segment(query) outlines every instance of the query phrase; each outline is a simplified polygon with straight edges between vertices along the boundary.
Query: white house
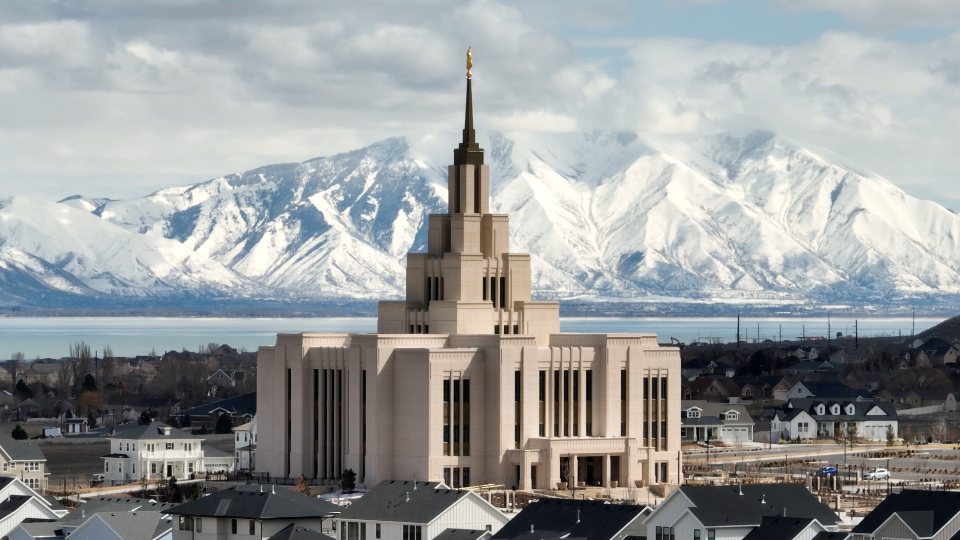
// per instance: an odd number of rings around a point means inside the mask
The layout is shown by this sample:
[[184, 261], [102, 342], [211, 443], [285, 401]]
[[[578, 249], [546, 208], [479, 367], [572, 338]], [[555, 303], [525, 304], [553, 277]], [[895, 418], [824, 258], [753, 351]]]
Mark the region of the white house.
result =
[[665, 539], [741, 540], [762, 524], [764, 517], [780, 515], [782, 508], [787, 508], [789, 516], [815, 519], [825, 530], [836, 531], [840, 520], [828, 506], [819, 502], [802, 484], [763, 484], [759, 485], [725, 486], [681, 486], [667, 497], [650, 515], [645, 522], [647, 538], [659, 540]]
[[697, 441], [715, 441], [734, 444], [753, 440], [753, 433], [754, 421], [743, 405], [708, 402], [704, 400], [681, 401], [681, 437], [684, 442]]
[[238, 470], [253, 470], [255, 467], [255, 460], [257, 440], [257, 417], [255, 416], [250, 422], [234, 428], [235, 453]]
[[9, 534], [10, 540], [33, 540], [62, 539], [72, 534], [76, 531], [95, 515], [100, 514], [122, 514], [126, 513], [151, 514], [155, 519], [155, 523], [159, 523], [159, 511], [177, 506], [169, 503], [158, 503], [143, 499], [102, 497], [88, 501], [55, 521], [41, 521], [22, 523]]
[[104, 468], [105, 482], [109, 485], [123, 485], [137, 482], [144, 478], [151, 479], [175, 477], [179, 480], [189, 479], [192, 474], [204, 471], [204, 458], [201, 445], [202, 439], [193, 435], [159, 422], [153, 422], [148, 425], [141, 425], [118, 433], [110, 438], [110, 453], [104, 457]]
[[800, 399], [817, 397], [824, 399], [851, 399], [860, 401], [873, 399], [868, 390], [855, 389], [838, 382], [827, 382], [803, 381], [795, 384], [787, 393], [785, 399]]
[[887, 440], [888, 426], [892, 431], [894, 437], [898, 436], [898, 419], [897, 412], [893, 404], [888, 402], [850, 401], [822, 399], [790, 399], [782, 410], [777, 411], [771, 423], [771, 437], [784, 439], [829, 438], [846, 434], [847, 426], [851, 424], [856, 426], [858, 438], [877, 441]]
[[172, 516], [164, 515], [157, 512], [123, 512], [119, 513], [99, 512], [91, 516], [73, 532], [69, 536], [70, 540], [172, 540]]
[[202, 447], [204, 459], [204, 471], [209, 474], [234, 472], [236, 468], [236, 458], [234, 454], [225, 452], [214, 447], [204, 445]]
[[315, 531], [329, 530], [329, 521], [343, 509], [324, 500], [299, 494], [289, 489], [272, 485], [240, 485], [179, 505], [163, 512], [174, 516], [173, 540], [192, 540], [201, 538], [205, 540], [232, 540], [238, 537], [247, 538], [269, 538], [293, 524]]
[[336, 531], [335, 537], [344, 540], [367, 538], [386, 540], [431, 540], [448, 528], [483, 530], [496, 534], [509, 520], [501, 511], [472, 491], [451, 489], [440, 482], [424, 482], [384, 480], [342, 512], [335, 523]]
[[0, 538], [4, 538], [21, 523], [25, 520], [55, 520], [66, 514], [67, 510], [54, 499], [50, 498], [45, 498], [17, 478], [2, 476], [0, 480]]

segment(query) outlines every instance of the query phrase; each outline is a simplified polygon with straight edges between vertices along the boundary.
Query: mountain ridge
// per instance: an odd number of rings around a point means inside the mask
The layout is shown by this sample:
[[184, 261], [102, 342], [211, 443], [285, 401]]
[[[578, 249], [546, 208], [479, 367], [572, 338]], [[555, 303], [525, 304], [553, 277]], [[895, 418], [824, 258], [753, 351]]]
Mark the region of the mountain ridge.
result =
[[[541, 298], [603, 297], [624, 299], [654, 297], [840, 301], [872, 300], [879, 302], [960, 294], [960, 215], [936, 204], [913, 198], [882, 177], [830, 159], [770, 132], [751, 131], [684, 138], [655, 138], [634, 133], [491, 133], [482, 141], [491, 169], [491, 210], [511, 216], [511, 251], [531, 252], [535, 295]], [[71, 196], [59, 204], [110, 224], [110, 238], [143, 237], [137, 246], [166, 253], [151, 259], [165, 270], [106, 269], [98, 282], [94, 272], [59, 263], [67, 254], [57, 252], [52, 262], [34, 238], [30, 243], [0, 227], [0, 243], [25, 255], [0, 252], [0, 268], [17, 268], [19, 284], [27, 276], [60, 292], [128, 296], [164, 294], [175, 288], [247, 298], [395, 298], [402, 295], [405, 253], [425, 251], [427, 215], [446, 211], [445, 165], [454, 136], [433, 135], [418, 139], [393, 137], [350, 152], [293, 163], [268, 165], [194, 184], [163, 189], [141, 198], [119, 201]], [[144, 275], [164, 275], [153, 288]]]

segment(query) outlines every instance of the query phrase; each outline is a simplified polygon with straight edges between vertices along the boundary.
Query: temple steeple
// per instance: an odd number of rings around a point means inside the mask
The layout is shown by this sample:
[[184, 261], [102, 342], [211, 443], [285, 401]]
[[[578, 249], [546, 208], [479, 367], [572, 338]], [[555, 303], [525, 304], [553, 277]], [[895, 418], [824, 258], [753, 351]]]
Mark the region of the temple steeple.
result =
[[458, 148], [454, 150], [454, 165], [483, 165], [483, 151], [476, 142], [476, 137], [473, 119], [472, 94], [472, 53], [468, 48], [467, 57], [467, 82], [466, 93], [465, 122], [463, 132], [463, 139]]

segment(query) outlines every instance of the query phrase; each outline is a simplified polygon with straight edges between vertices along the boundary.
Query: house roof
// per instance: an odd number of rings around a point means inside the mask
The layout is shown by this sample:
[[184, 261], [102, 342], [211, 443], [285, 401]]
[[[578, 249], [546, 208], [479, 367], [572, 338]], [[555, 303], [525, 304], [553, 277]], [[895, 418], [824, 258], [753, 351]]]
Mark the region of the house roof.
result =
[[13, 439], [13, 437], [4, 432], [0, 432], [0, 448], [11, 460], [18, 461], [47, 461], [42, 451], [35, 442], [24, 442]]
[[804, 381], [801, 383], [813, 396], [824, 399], [832, 398], [837, 399], [862, 397], [863, 398], [871, 398], [870, 391], [855, 389], [838, 382], [828, 382]]
[[0, 519], [3, 519], [19, 509], [30, 501], [33, 497], [29, 495], [12, 495], [7, 500], [0, 504]]
[[154, 511], [138, 511], [134, 512], [121, 512], [117, 513], [105, 512], [99, 512], [94, 515], [107, 524], [121, 538], [125, 540], [141, 539], [146, 540], [152, 540], [172, 529], [172, 516], [166, 516]]
[[772, 539], [783, 540], [793, 540], [811, 524], [815, 520], [812, 518], [799, 518], [775, 516], [763, 516], [761, 522], [760, 526], [754, 529], [743, 538], [743, 540], [768, 540]]
[[849, 537], [849, 533], [845, 532], [836, 532], [822, 531], [815, 536], [810, 540], [845, 540]]
[[[568, 534], [567, 538], [582, 538], [588, 540], [610, 540], [625, 527], [643, 515], [644, 506], [607, 504], [601, 501], [560, 499], [545, 498], [531, 503], [493, 535], [493, 539], [509, 539], [514, 540], [527, 536], [531, 539], [536, 538], [556, 538]], [[531, 525], [535, 534], [530, 535]]]
[[931, 339], [924, 341], [922, 345], [917, 349], [921, 349], [933, 356], [942, 356], [948, 353], [954, 345], [940, 338], [931, 338]]
[[257, 406], [256, 392], [251, 392], [218, 401], [202, 403], [181, 413], [183, 415], [190, 415], [191, 417], [208, 416], [216, 409], [222, 409], [230, 413], [231, 415], [256, 414]]
[[[157, 421], [153, 421], [147, 425], [140, 425], [118, 432], [109, 438], [113, 439], [130, 440], [174, 440], [185, 439], [202, 440], [201, 438], [168, 425]], [[170, 435], [164, 435], [164, 428], [169, 428]]]
[[[934, 532], [938, 531], [949, 521], [960, 512], [960, 492], [940, 491], [926, 491], [905, 489], [899, 493], [889, 495], [853, 529], [853, 533], [871, 534], [896, 512], [910, 528], [916, 527], [922, 530], [913, 529], [920, 536], [931, 536]], [[924, 531], [932, 531], [924, 535]]]
[[120, 498], [112, 497], [101, 497], [97, 499], [90, 500], [59, 519], [56, 523], [61, 526], [78, 526], [88, 519], [94, 514], [100, 512], [113, 513], [136, 512], [150, 512], [155, 513], [178, 505], [170, 503], [158, 503], [145, 499]]
[[810, 372], [833, 371], [837, 371], [841, 369], [834, 364], [828, 361], [816, 360], [805, 360], [786, 368], [791, 371], [806, 371]]
[[221, 450], [215, 447], [207, 445], [202, 445], [202, 448], [205, 458], [211, 458], [209, 457], [217, 458], [228, 457], [232, 458], [234, 455]]
[[[697, 418], [686, 418], [685, 412], [689, 409], [695, 407], [701, 409], [700, 419], [707, 417], [717, 418], [723, 424], [754, 424], [752, 417], [743, 405], [737, 404], [716, 403], [703, 400], [683, 400], [681, 403], [681, 410], [685, 413], [681, 415], [681, 423], [685, 425], [717, 425], [713, 424], [696, 423]], [[740, 417], [736, 420], [727, 420], [721, 416], [730, 411], [736, 411]]]
[[294, 523], [282, 529], [267, 540], [336, 540], [329, 536]]
[[680, 486], [680, 491], [694, 504], [690, 510], [704, 526], [713, 526], [760, 525], [764, 516], [779, 516], [787, 507], [788, 516], [792, 516], [816, 519], [825, 526], [835, 525], [840, 521], [836, 514], [826, 505], [819, 502], [802, 484], [765, 484], [759, 485], [725, 486]]
[[712, 367], [717, 367], [715, 363], [702, 357], [698, 357], [688, 361], [681, 364], [681, 369], [704, 369]]
[[[792, 410], [803, 410], [818, 420], [861, 421], [870, 419], [877, 420], [883, 417], [879, 415], [867, 415], [868, 412], [875, 408], [879, 408], [886, 414], [886, 418], [898, 419], [896, 408], [892, 403], [884, 401], [873, 401], [829, 400], [804, 398], [789, 400], [785, 409], [786, 417], [792, 418], [797, 415], [788, 413]], [[841, 405], [841, 415], [830, 414], [830, 406], [833, 402]], [[815, 414], [817, 404], [824, 404], [826, 414], [822, 415]], [[846, 414], [848, 405], [854, 405], [854, 415]]]
[[348, 508], [342, 512], [340, 519], [357, 520], [371, 520], [426, 524], [431, 522], [454, 504], [468, 496], [471, 492], [463, 490], [450, 489], [441, 482], [421, 482], [394, 480], [386, 480], [381, 482]]
[[433, 540], [480, 540], [487, 537], [491, 534], [485, 530], [476, 530], [464, 529], [448, 528], [438, 534]]
[[203, 517], [222, 517], [252, 519], [297, 519], [320, 518], [328, 516], [334, 512], [339, 512], [341, 508], [321, 499], [305, 496], [288, 489], [271, 485], [239, 485], [180, 505], [163, 512], [170, 514]]

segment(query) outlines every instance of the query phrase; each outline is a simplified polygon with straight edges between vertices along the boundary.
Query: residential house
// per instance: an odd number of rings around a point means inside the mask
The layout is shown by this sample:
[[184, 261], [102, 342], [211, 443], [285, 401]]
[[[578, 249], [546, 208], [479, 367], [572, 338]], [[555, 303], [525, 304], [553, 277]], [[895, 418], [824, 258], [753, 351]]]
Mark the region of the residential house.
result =
[[254, 470], [255, 466], [255, 461], [257, 441], [257, 417], [255, 417], [249, 422], [233, 429], [235, 446], [234, 450], [236, 458], [237, 466], [237, 470]]
[[821, 373], [838, 372], [841, 370], [840, 366], [834, 364], [829, 361], [819, 360], [805, 360], [792, 365], [787, 368], [786, 372], [791, 375], [804, 375], [816, 373]]
[[795, 384], [787, 394], [785, 399], [800, 399], [816, 397], [820, 398], [864, 400], [873, 398], [867, 390], [854, 389], [839, 382], [828, 382], [802, 381]]
[[150, 479], [175, 477], [179, 480], [189, 479], [195, 473], [204, 471], [204, 457], [201, 445], [203, 439], [154, 420], [151, 424], [134, 426], [128, 429], [116, 431], [110, 439], [110, 453], [104, 457], [104, 468], [105, 482], [109, 485], [123, 485], [137, 482], [143, 478]]
[[204, 472], [209, 474], [218, 473], [228, 473], [233, 472], [236, 468], [236, 458], [235, 454], [222, 451], [212, 446], [204, 445], [202, 447], [204, 462]]
[[23, 373], [23, 379], [27, 384], [38, 383], [53, 387], [57, 385], [57, 381], [59, 370], [63, 367], [61, 363], [54, 361], [45, 361], [39, 360], [31, 363], [29, 368]]
[[716, 441], [730, 444], [734, 444], [753, 440], [753, 433], [754, 421], [743, 405], [718, 403], [699, 400], [697, 401], [681, 401], [681, 438], [683, 442]]
[[207, 380], [207, 385], [211, 388], [215, 387], [220, 389], [227, 388], [234, 388], [243, 385], [245, 379], [248, 375], [247, 371], [219, 369], [211, 373]]
[[423, 482], [386, 480], [379, 483], [365, 495], [342, 512], [335, 523], [340, 540], [352, 540], [358, 538], [379, 538], [383, 540], [432, 540], [446, 529], [457, 528], [488, 531], [496, 534], [509, 520], [503, 513], [473, 491], [451, 489], [441, 482]]
[[771, 431], [774, 438], [793, 439], [797, 438], [832, 437], [846, 434], [847, 425], [855, 424], [859, 438], [876, 441], [886, 440], [888, 427], [893, 430], [894, 437], [898, 432], [898, 418], [896, 410], [892, 404], [884, 402], [820, 399], [791, 399], [782, 410], [778, 411], [771, 422]]
[[841, 535], [845, 537], [845, 533], [832, 532], [827, 530], [814, 518], [800, 518], [777, 516], [763, 516], [761, 525], [749, 533], [743, 540], [810, 540], [821, 534], [828, 535]]
[[28, 398], [20, 402], [16, 407], [16, 411], [17, 421], [25, 421], [31, 418], [38, 418], [42, 416], [42, 408], [37, 402], [30, 398]]
[[119, 514], [130, 513], [151, 514], [158, 517], [158, 511], [176, 506], [175, 504], [154, 502], [146, 499], [142, 499], [107, 497], [100, 497], [86, 502], [79, 507], [53, 521], [45, 521], [23, 522], [11, 532], [9, 536], [10, 540], [59, 540], [64, 539], [76, 531], [90, 519], [97, 514]]
[[786, 400], [787, 394], [795, 384], [788, 378], [779, 376], [742, 376], [733, 378], [733, 380], [740, 388], [740, 397], [743, 399], [763, 399]]
[[[550, 539], [567, 538], [589, 540], [617, 540], [627, 537], [649, 537], [644, 522], [650, 511], [646, 506], [610, 504], [603, 501], [544, 498], [531, 503], [492, 536], [492, 540], [528, 540], [544, 538]], [[440, 540], [439, 536], [433, 540]]]
[[15, 476], [32, 489], [37, 490], [47, 490], [47, 479], [48, 473], [46, 469], [47, 460], [36, 441], [19, 441], [14, 439], [8, 434], [0, 431], [0, 471], [5, 475]]
[[793, 357], [802, 360], [811, 359], [815, 359], [819, 357], [819, 350], [814, 347], [804, 347], [796, 345], [791, 345], [780, 349], [781, 353], [784, 357]]
[[[293, 524], [316, 531], [330, 531], [325, 521], [341, 512], [342, 508], [319, 498], [306, 496], [289, 489], [272, 485], [238, 485], [162, 511], [174, 516], [173, 540], [191, 540], [201, 538], [212, 540], [225, 540], [240, 537], [269, 538]], [[362, 538], [376, 538], [352, 536], [351, 540]]]
[[877, 394], [876, 399], [892, 403], [899, 409], [933, 406], [938, 405], [945, 405], [952, 394], [944, 391], [928, 390], [888, 389], [884, 389]]
[[0, 538], [5, 538], [21, 523], [26, 520], [55, 520], [66, 514], [67, 510], [54, 498], [42, 496], [36, 491], [18, 478], [6, 476], [0, 476]]
[[[270, 537], [268, 540], [335, 540], [334, 538], [309, 528], [296, 524], [291, 524]], [[466, 538], [448, 539], [450, 540], [484, 540], [481, 538]]]
[[731, 393], [722, 383], [715, 379], [708, 377], [700, 377], [693, 381], [688, 381], [684, 380], [681, 385], [683, 400], [703, 399], [713, 401], [720, 401], [729, 397]]
[[698, 357], [681, 364], [681, 372], [683, 377], [688, 380], [692, 381], [699, 377], [713, 375], [717, 368], [717, 364], [711, 360], [708, 360], [702, 357]]
[[232, 427], [241, 425], [250, 422], [257, 412], [256, 391], [216, 401], [202, 403], [192, 408], [182, 411], [178, 416], [182, 423], [185, 417], [189, 416], [191, 428], [206, 427], [209, 431], [214, 429], [221, 414], [225, 414], [231, 419]]
[[849, 374], [840, 376], [840, 382], [845, 385], [855, 389], [865, 390], [869, 392], [875, 392], [879, 390], [885, 377], [879, 373], [871, 372], [862, 373], [850, 372]]
[[960, 356], [960, 347], [954, 344], [939, 338], [932, 338], [925, 341], [918, 349], [923, 351], [930, 361], [930, 365], [936, 366], [956, 364], [958, 356]]
[[932, 539], [954, 539], [960, 529], [960, 492], [952, 491], [933, 491], [905, 489], [898, 493], [889, 495], [854, 527], [850, 535], [851, 540], [870, 540], [893, 539], [911, 540]]
[[87, 418], [71, 418], [64, 421], [67, 434], [76, 434], [87, 433], [89, 430], [89, 424]]
[[73, 532], [69, 536], [70, 540], [172, 540], [173, 534], [172, 528], [173, 520], [172, 516], [164, 515], [156, 511], [140, 511], [134, 512], [97, 512], [91, 516]]
[[764, 517], [784, 516], [784, 508], [788, 517], [813, 519], [826, 531], [836, 531], [840, 521], [837, 515], [826, 505], [820, 502], [802, 484], [752, 484], [736, 486], [696, 486], [682, 485], [662, 502], [645, 521], [647, 538], [652, 540], [695, 539], [710, 540], [714, 539], [741, 540], [764, 523]]

